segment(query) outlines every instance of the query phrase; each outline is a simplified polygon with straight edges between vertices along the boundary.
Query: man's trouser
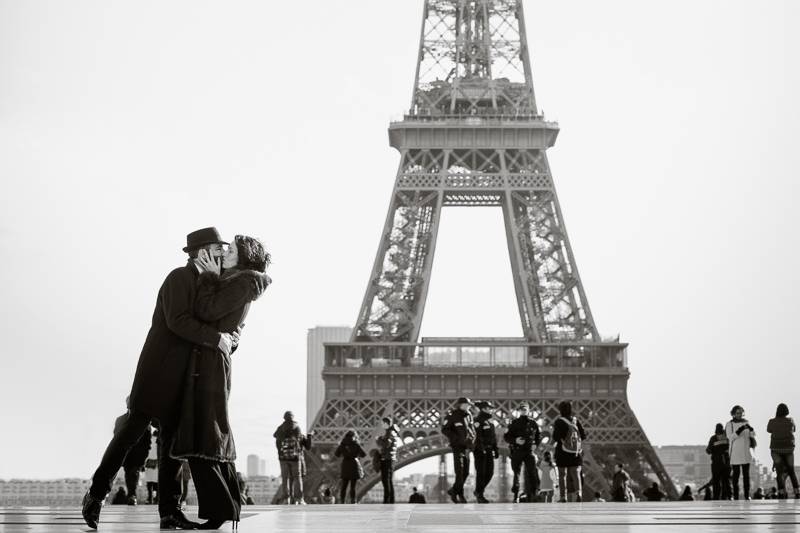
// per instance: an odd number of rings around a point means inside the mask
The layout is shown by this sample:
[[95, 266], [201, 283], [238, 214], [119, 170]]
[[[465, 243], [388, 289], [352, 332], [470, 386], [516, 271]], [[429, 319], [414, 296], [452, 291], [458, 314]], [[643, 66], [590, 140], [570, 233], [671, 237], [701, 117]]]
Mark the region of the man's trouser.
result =
[[280, 461], [280, 467], [283, 487], [287, 497], [287, 503], [291, 504], [296, 502], [303, 501], [303, 484], [300, 469], [300, 460], [295, 461]]
[[727, 500], [731, 498], [730, 472], [730, 468], [728, 464], [712, 465], [712, 494], [714, 500]]
[[453, 493], [459, 495], [463, 496], [463, 490], [465, 482], [469, 475], [470, 460], [469, 457], [469, 450], [462, 448], [452, 448], [454, 466], [455, 480], [452, 489]]
[[[141, 437], [151, 420], [151, 416], [134, 412], [130, 412], [127, 419], [120, 427], [109, 443], [98, 467], [92, 478], [92, 482], [89, 492], [95, 499], [104, 499], [111, 489], [114, 478], [121, 467], [128, 452]], [[175, 429], [163, 423], [159, 429], [158, 472], [158, 485], [159, 497], [158, 501], [159, 515], [165, 517], [180, 512], [180, 499], [181, 491], [180, 482], [176, 479], [181, 464], [179, 460], [170, 458], [169, 453]]]
[[539, 482], [538, 472], [536, 466], [536, 459], [533, 454], [516, 452], [511, 454], [511, 467], [514, 474], [514, 482], [512, 486], [512, 491], [515, 497], [519, 495], [520, 489], [520, 483], [519, 481], [521, 468], [524, 466], [524, 489], [527, 496], [527, 501], [532, 502], [536, 501], [538, 492]]
[[494, 470], [494, 456], [492, 452], [476, 451], [474, 453], [476, 475], [475, 490], [475, 494], [478, 495], [483, 496], [485, 488], [490, 482], [493, 476]]
[[394, 465], [391, 460], [381, 460], [380, 464], [381, 478], [384, 493], [383, 498], [383, 503], [395, 503], [395, 499], [393, 481], [393, 475]]
[[570, 495], [574, 495], [572, 501], [582, 501], [582, 489], [581, 466], [570, 466], [568, 467], [558, 467], [560, 494], [560, 500], [565, 501], [570, 500]]

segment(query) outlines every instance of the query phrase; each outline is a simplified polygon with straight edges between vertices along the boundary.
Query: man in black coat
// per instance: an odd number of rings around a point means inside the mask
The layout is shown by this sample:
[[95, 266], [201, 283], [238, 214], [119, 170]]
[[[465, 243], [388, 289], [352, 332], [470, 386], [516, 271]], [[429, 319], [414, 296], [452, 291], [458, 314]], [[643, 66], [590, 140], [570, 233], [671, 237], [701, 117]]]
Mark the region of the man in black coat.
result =
[[220, 332], [196, 319], [192, 314], [199, 268], [195, 263], [199, 251], [204, 248], [214, 257], [221, 257], [224, 243], [215, 227], [198, 230], [187, 235], [187, 246], [182, 250], [190, 255], [187, 265], [173, 270], [164, 281], [159, 291], [150, 329], [139, 359], [130, 396], [130, 412], [108, 445], [82, 504], [82, 516], [90, 528], [97, 528], [101, 508], [125, 456], [138, 440], [152, 420], [157, 420], [160, 427], [159, 452], [159, 505], [160, 525], [162, 529], [195, 529], [199, 524], [187, 520], [180, 509], [181, 484], [177, 478], [181, 462], [170, 457], [169, 451], [178, 415], [186, 370], [192, 352], [197, 345], [218, 349], [228, 355], [238, 340], [238, 336]]
[[489, 401], [479, 401], [474, 404], [480, 411], [474, 420], [474, 424], [476, 435], [475, 446], [473, 453], [475, 462], [476, 478], [474, 495], [479, 503], [490, 503], [484, 496], [484, 491], [492, 479], [494, 471], [494, 460], [499, 457], [497, 438], [495, 430], [496, 426], [492, 418], [494, 407]]
[[521, 470], [524, 465], [525, 490], [528, 502], [535, 502], [538, 493], [539, 479], [536, 464], [536, 456], [534, 452], [541, 441], [541, 434], [537, 422], [533, 419], [530, 404], [524, 400], [518, 407], [519, 417], [512, 421], [504, 435], [505, 441], [509, 444], [512, 470], [514, 474], [514, 481], [512, 487], [515, 503], [519, 501], [519, 479]]
[[475, 438], [475, 430], [470, 409], [472, 403], [468, 398], [462, 397], [456, 401], [457, 408], [445, 416], [442, 432], [448, 439], [453, 455], [455, 478], [453, 486], [447, 491], [454, 503], [467, 503], [463, 490], [465, 482], [469, 475], [470, 460], [469, 456], [470, 450], [474, 448]]

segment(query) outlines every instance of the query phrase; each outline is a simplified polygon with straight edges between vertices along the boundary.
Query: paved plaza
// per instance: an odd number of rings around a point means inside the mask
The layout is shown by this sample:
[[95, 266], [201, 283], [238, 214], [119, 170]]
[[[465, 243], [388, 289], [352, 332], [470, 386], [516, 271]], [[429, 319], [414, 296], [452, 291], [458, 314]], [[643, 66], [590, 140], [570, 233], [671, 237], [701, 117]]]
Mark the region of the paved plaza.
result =
[[[242, 532], [375, 532], [386, 533], [398, 531], [429, 532], [498, 531], [506, 533], [534, 531], [581, 531], [598, 532], [737, 531], [800, 531], [800, 504], [793, 500], [783, 501], [767, 500], [750, 502], [683, 502], [618, 504], [610, 503], [561, 504], [415, 505], [363, 505], [249, 506], [245, 508], [239, 528]], [[0, 509], [0, 530], [4, 532], [49, 532], [89, 531], [76, 508], [21, 507]], [[100, 531], [115, 532], [159, 531], [155, 506], [108, 506], [103, 510]], [[230, 531], [232, 526], [228, 523], [219, 531]], [[187, 513], [191, 518], [196, 509], [190, 507]]]

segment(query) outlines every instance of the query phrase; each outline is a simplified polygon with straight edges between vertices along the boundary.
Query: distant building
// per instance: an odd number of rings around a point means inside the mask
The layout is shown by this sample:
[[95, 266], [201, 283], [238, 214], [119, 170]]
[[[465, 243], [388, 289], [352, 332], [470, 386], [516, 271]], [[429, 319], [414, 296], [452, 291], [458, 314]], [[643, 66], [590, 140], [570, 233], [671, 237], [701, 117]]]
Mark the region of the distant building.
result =
[[253, 498], [256, 505], [266, 505], [271, 504], [273, 496], [276, 494], [281, 484], [281, 478], [273, 476], [248, 476], [246, 481], [247, 485], [248, 495]]
[[710, 457], [705, 451], [706, 445], [676, 445], [672, 446], [655, 446], [655, 450], [667, 473], [679, 489], [688, 483], [697, 486], [701, 486], [711, 479], [711, 464]]
[[[702, 486], [711, 479], [711, 458], [706, 452], [706, 445], [676, 445], [672, 446], [654, 446], [655, 450], [670, 477], [680, 491], [686, 485]], [[772, 477], [768, 468], [764, 467], [754, 458], [750, 467], [751, 490], [771, 484]]]
[[349, 342], [353, 328], [341, 326], [337, 327], [319, 326], [308, 330], [307, 339], [307, 400], [306, 425], [309, 430], [316, 415], [323, 403], [325, 394], [324, 385], [321, 374], [324, 366], [324, 343], [333, 342]]
[[261, 475], [261, 464], [262, 462], [259, 456], [254, 454], [247, 455], [247, 467], [246, 472], [248, 478]]
[[259, 464], [259, 471], [258, 475], [261, 476], [265, 476], [266, 474], [266, 460], [264, 459], [260, 459]]

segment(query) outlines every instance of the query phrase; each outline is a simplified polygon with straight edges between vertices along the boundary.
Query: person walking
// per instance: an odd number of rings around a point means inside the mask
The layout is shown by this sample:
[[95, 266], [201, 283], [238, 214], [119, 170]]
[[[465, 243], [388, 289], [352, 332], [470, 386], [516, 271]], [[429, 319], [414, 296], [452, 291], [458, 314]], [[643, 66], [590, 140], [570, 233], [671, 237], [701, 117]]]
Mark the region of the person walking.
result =
[[582, 462], [582, 443], [586, 438], [586, 433], [579, 419], [573, 415], [572, 403], [568, 401], [561, 401], [558, 406], [560, 416], [554, 421], [552, 438], [555, 443], [555, 461], [557, 465], [559, 474], [559, 481], [560, 501], [582, 501], [582, 479], [581, 474]]
[[303, 472], [303, 449], [310, 449], [312, 434], [304, 435], [296, 422], [292, 411], [286, 411], [283, 416], [283, 422], [279, 425], [274, 434], [280, 467], [282, 482], [282, 486], [287, 498], [287, 505], [295, 504], [304, 505]]
[[540, 474], [540, 482], [539, 491], [542, 501], [546, 503], [552, 503], [554, 498], [554, 491], [557, 484], [557, 468], [554, 462], [550, 451], [546, 451], [539, 466]]
[[360, 458], [366, 457], [366, 453], [359, 441], [357, 434], [352, 430], [348, 430], [337, 448], [335, 452], [335, 457], [342, 457], [340, 474], [341, 480], [340, 497], [339, 501], [343, 504], [346, 503], [346, 496], [349, 485], [350, 502], [356, 504], [356, 486], [358, 481], [364, 477], [364, 470], [360, 462]]
[[750, 500], [750, 464], [752, 460], [752, 455], [750, 449], [755, 447], [755, 433], [752, 427], [744, 417], [744, 408], [736, 404], [731, 410], [732, 419], [725, 425], [725, 430], [729, 443], [730, 462], [732, 470], [732, 493], [734, 501], [739, 499], [739, 476], [743, 477], [743, 495], [745, 500]]
[[163, 448], [159, 456], [159, 515], [161, 528], [190, 529], [200, 525], [189, 521], [180, 509], [180, 483], [175, 479], [181, 463], [170, 457], [169, 452], [183, 394], [183, 384], [191, 355], [198, 345], [228, 355], [238, 339], [237, 335], [222, 332], [196, 318], [193, 309], [200, 272], [195, 262], [201, 249], [216, 257], [221, 256], [224, 243], [215, 227], [209, 227], [188, 234], [183, 251], [189, 254], [189, 263], [170, 272], [159, 290], [150, 328], [139, 358], [130, 394], [130, 415], [108, 444], [81, 504], [81, 514], [87, 525], [94, 530], [98, 527], [102, 506], [127, 453], [136, 443], [153, 419], [159, 422], [161, 435], [160, 444]]
[[770, 450], [774, 468], [777, 475], [778, 498], [783, 499], [787, 498], [786, 483], [786, 477], [790, 479], [794, 492], [794, 499], [800, 499], [800, 489], [794, 467], [794, 453], [795, 443], [794, 439], [795, 425], [792, 418], [788, 416], [789, 410], [787, 404], [781, 403], [777, 406], [775, 418], [770, 419], [767, 425], [767, 431], [770, 435]]
[[489, 401], [479, 401], [474, 404], [480, 410], [474, 420], [475, 434], [475, 444], [473, 452], [475, 463], [476, 477], [474, 494], [478, 503], [489, 503], [484, 494], [485, 489], [491, 481], [494, 471], [494, 462], [499, 455], [496, 432], [496, 423], [493, 419], [494, 406]]
[[615, 471], [612, 480], [612, 500], [615, 502], [627, 502], [631, 501], [630, 492], [630, 475], [625, 471], [622, 463], [617, 463], [615, 466]]
[[536, 501], [539, 487], [539, 481], [536, 460], [535, 450], [541, 442], [541, 433], [537, 423], [532, 416], [532, 410], [529, 402], [524, 401], [519, 404], [518, 409], [519, 416], [510, 423], [504, 435], [504, 440], [509, 444], [510, 450], [511, 467], [514, 474], [514, 481], [512, 485], [512, 491], [515, 503], [521, 501], [520, 475], [524, 466], [524, 491], [527, 502], [532, 503]]
[[399, 429], [389, 417], [384, 417], [381, 422], [384, 433], [375, 439], [379, 449], [378, 457], [380, 458], [379, 468], [383, 490], [383, 503], [395, 504], [395, 498], [393, 480], [394, 464], [397, 458], [397, 449], [399, 445]]
[[467, 398], [461, 397], [456, 400], [456, 409], [448, 413], [443, 422], [442, 432], [448, 440], [453, 456], [455, 479], [453, 486], [447, 491], [454, 503], [467, 503], [464, 494], [464, 486], [469, 474], [470, 452], [474, 447], [476, 437], [474, 423], [470, 409], [472, 402]]
[[731, 500], [730, 471], [730, 454], [729, 452], [730, 444], [724, 428], [721, 423], [717, 423], [714, 434], [710, 438], [706, 449], [706, 453], [710, 455], [712, 463], [711, 467], [712, 475], [711, 483], [713, 500]]

